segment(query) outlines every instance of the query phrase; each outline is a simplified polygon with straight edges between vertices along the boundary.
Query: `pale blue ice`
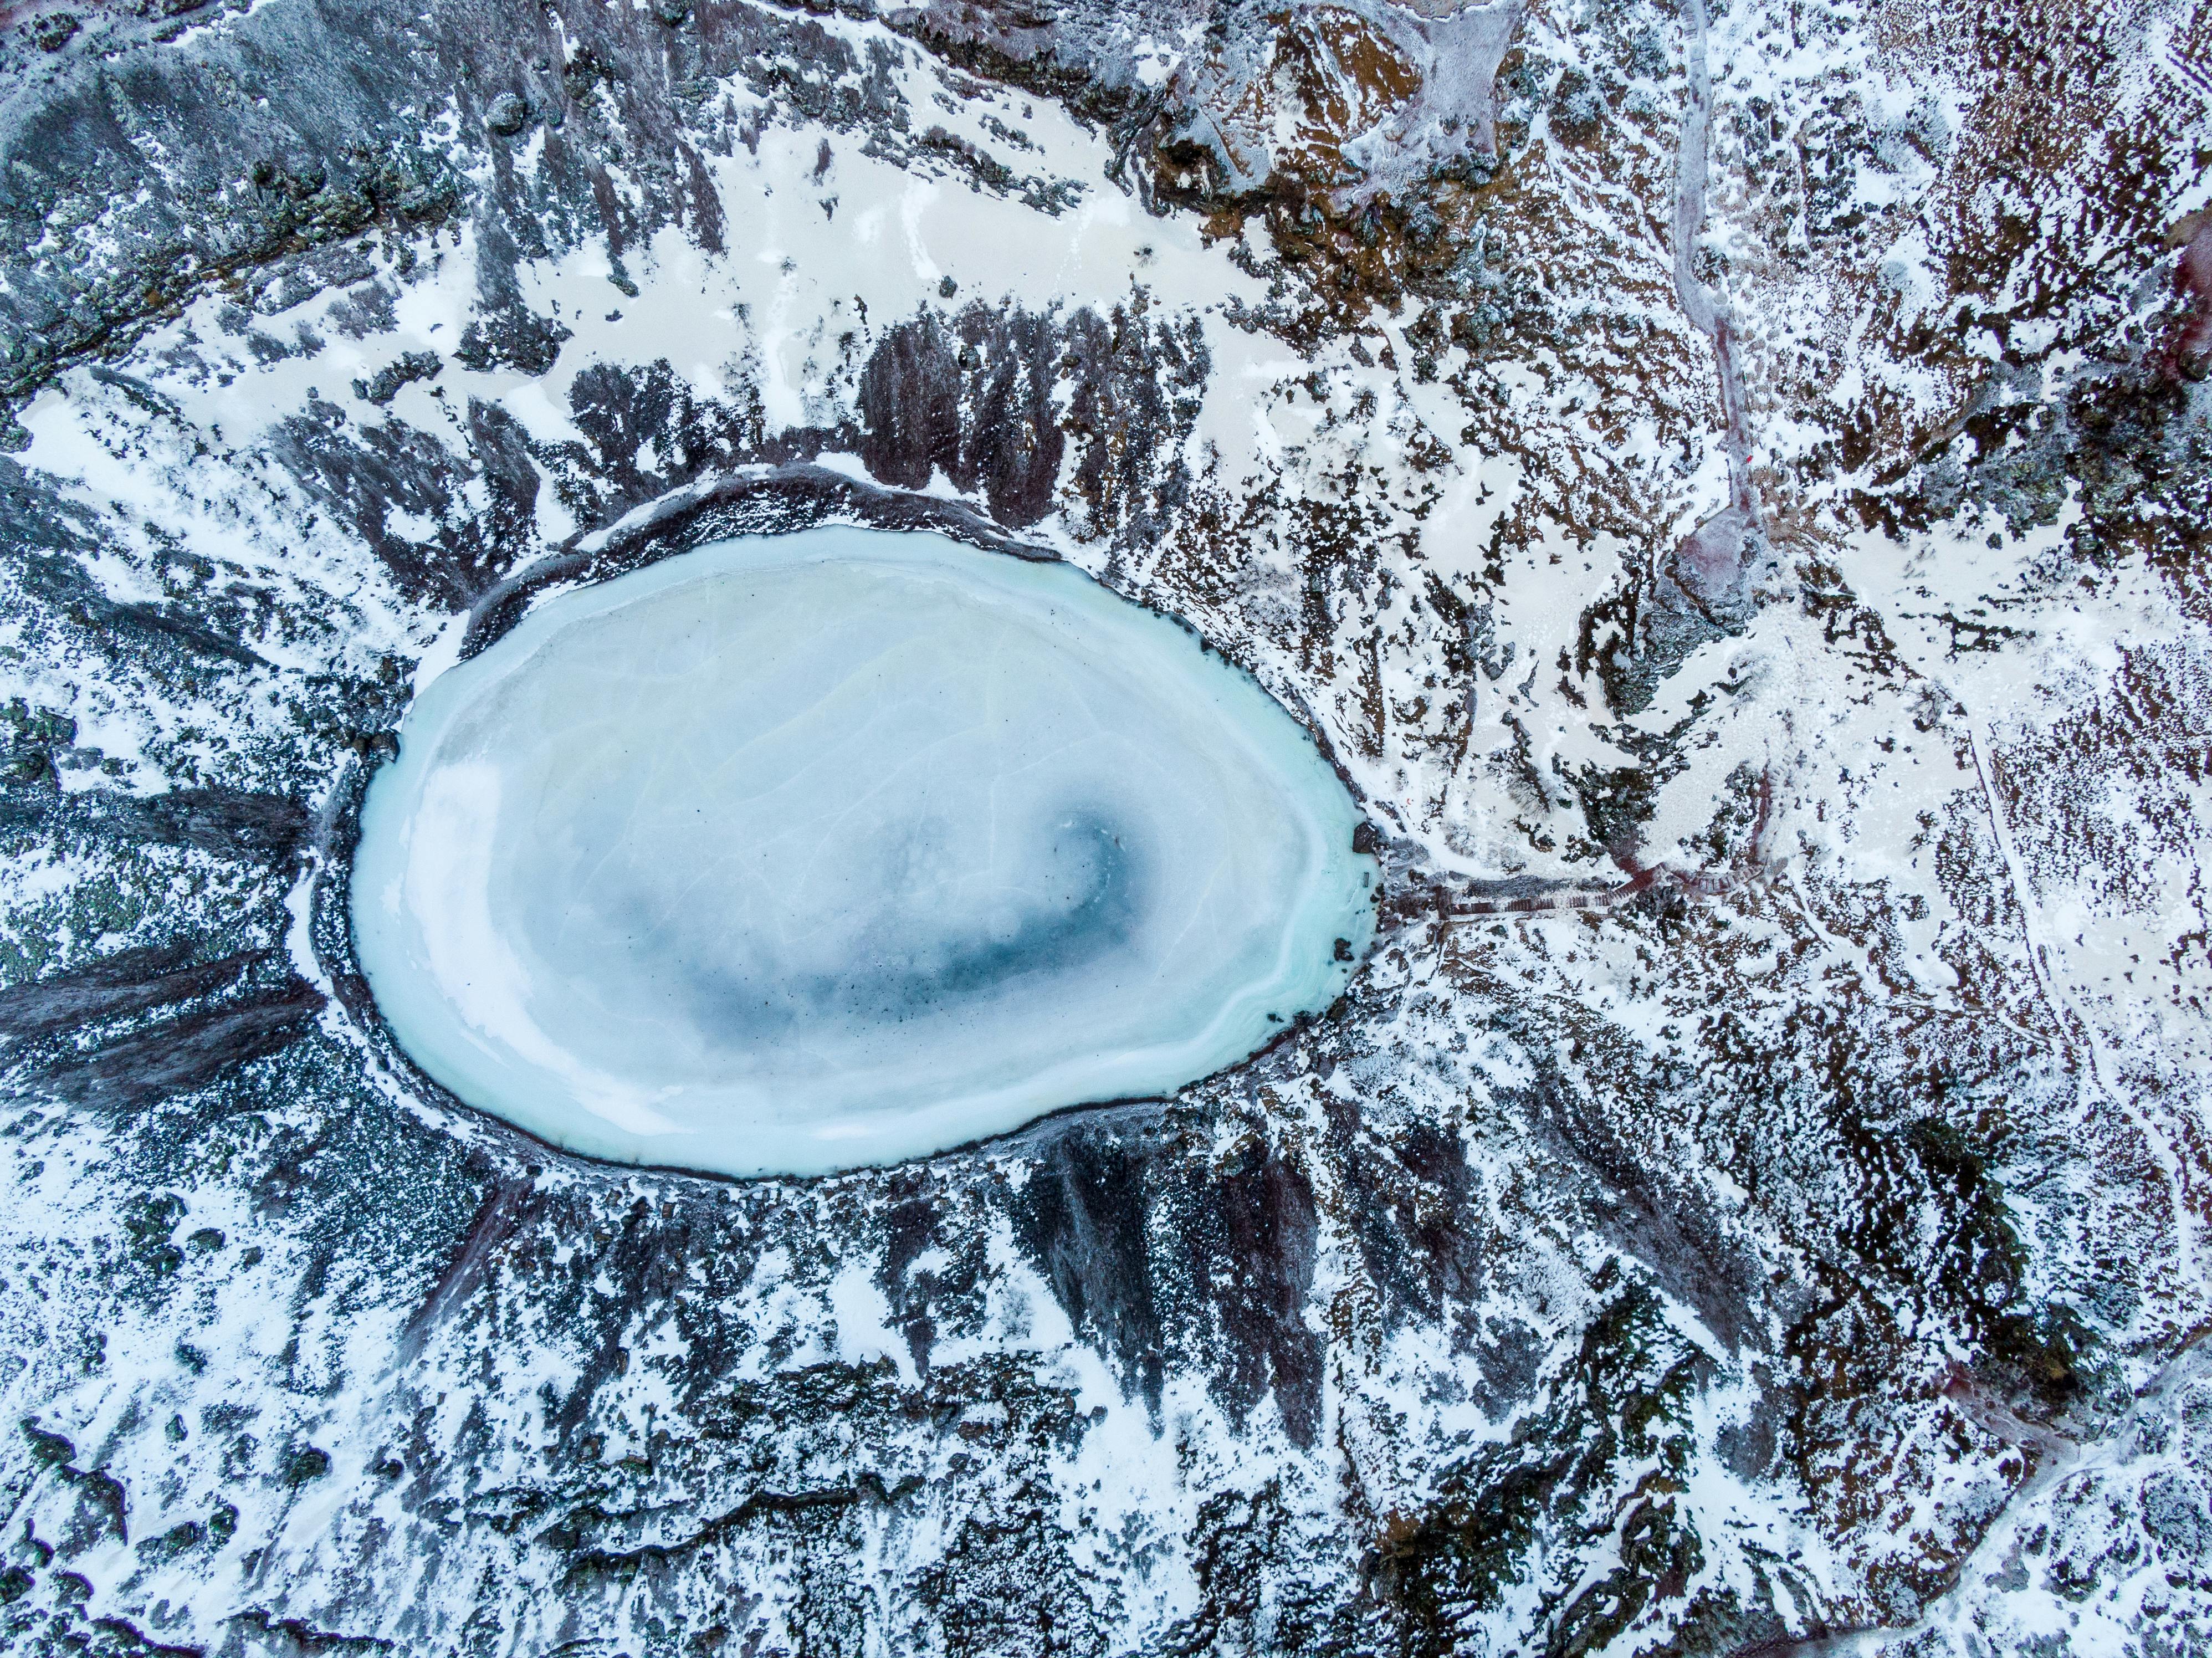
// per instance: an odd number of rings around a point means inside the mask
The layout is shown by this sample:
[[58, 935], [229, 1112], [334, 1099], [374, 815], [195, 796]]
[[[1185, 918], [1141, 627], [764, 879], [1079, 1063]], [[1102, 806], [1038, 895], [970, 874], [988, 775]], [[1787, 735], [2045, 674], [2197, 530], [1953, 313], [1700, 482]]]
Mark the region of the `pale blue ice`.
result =
[[545, 602], [489, 650], [433, 681], [404, 720], [399, 756], [368, 791], [353, 882], [357, 955], [393, 1035], [423, 1070], [465, 1102], [587, 1156], [733, 1175], [811, 1174], [914, 1157], [1003, 1132], [1071, 1104], [1162, 1095], [1245, 1058], [1297, 1015], [1331, 1003], [1372, 932], [1372, 861], [1351, 849], [1358, 808], [1299, 723], [1180, 626], [1125, 601], [1067, 565], [1032, 563], [927, 535], [830, 528], [723, 543]]

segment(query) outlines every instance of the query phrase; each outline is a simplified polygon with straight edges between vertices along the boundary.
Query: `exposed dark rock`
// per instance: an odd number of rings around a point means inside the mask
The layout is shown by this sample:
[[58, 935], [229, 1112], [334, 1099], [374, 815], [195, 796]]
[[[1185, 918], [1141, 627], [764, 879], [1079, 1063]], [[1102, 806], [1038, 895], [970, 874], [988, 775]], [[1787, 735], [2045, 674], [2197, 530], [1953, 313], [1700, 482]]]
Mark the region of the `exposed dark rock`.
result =
[[1174, 1203], [1190, 1284], [1211, 1304], [1223, 1335], [1214, 1370], [1216, 1395], [1239, 1428], [1258, 1401], [1272, 1394], [1291, 1443], [1310, 1448], [1321, 1430], [1325, 1361], [1322, 1343], [1303, 1315], [1313, 1282], [1317, 1225], [1313, 1192], [1306, 1177], [1256, 1133], [1246, 1136]]
[[261, 953], [243, 952], [204, 963], [190, 964], [191, 945], [179, 943], [123, 951], [64, 974], [0, 991], [0, 1035], [38, 1037], [103, 1020], [125, 1017], [203, 995], [224, 985], [268, 958]]
[[1349, 1207], [1342, 1218], [1361, 1253], [1362, 1260], [1394, 1314], [1440, 1318], [1449, 1303], [1466, 1304], [1479, 1298], [1482, 1282], [1484, 1227], [1480, 1224], [1479, 1192], [1465, 1146], [1456, 1136], [1429, 1124], [1414, 1125], [1395, 1145], [1379, 1145], [1362, 1129], [1356, 1114], [1347, 1109], [1333, 1114], [1328, 1150], [1344, 1168], [1340, 1187]]
[[79, 32], [81, 23], [76, 15], [65, 11], [46, 12], [33, 19], [27, 27], [32, 39], [40, 50], [50, 53], [60, 52]]
[[[1547, 1381], [1546, 1399], [1509, 1442], [1489, 1448], [1443, 1473], [1436, 1504], [1420, 1514], [1387, 1516], [1364, 1568], [1385, 1613], [1395, 1650], [1427, 1658], [1456, 1652], [1459, 1622], [1517, 1588], [1533, 1588], [1543, 1606], [1544, 1651], [1565, 1658], [1601, 1649], [1658, 1602], [1681, 1599], [1703, 1559], [1698, 1537], [1682, 1526], [1666, 1479], [1649, 1479], [1652, 1468], [1680, 1477], [1687, 1448], [1686, 1407], [1695, 1388], [1696, 1358], [1665, 1327], [1649, 1291], [1623, 1285], [1587, 1327], [1572, 1363]], [[1617, 1564], [1596, 1576], [1608, 1554]]]
[[951, 477], [961, 470], [961, 396], [963, 380], [953, 340], [936, 317], [926, 314], [893, 328], [872, 354], [861, 378], [860, 404], [865, 434], [862, 453], [872, 475], [899, 489], [921, 489], [937, 470]]
[[219, 787], [175, 790], [155, 796], [135, 796], [102, 789], [69, 796], [46, 788], [13, 789], [0, 793], [0, 833], [44, 834], [58, 830], [181, 847], [262, 863], [281, 863], [296, 848], [308, 825], [307, 813], [297, 802], [280, 797]]
[[531, 313], [516, 304], [493, 310], [469, 322], [454, 355], [466, 366], [481, 373], [504, 367], [534, 375], [545, 374], [557, 359], [561, 344], [572, 337], [569, 330], [557, 323]]
[[1114, 1128], [1089, 1127], [1078, 1121], [1048, 1139], [1042, 1167], [1030, 1176], [1018, 1212], [1018, 1236], [1046, 1276], [1073, 1325], [1111, 1361], [1125, 1383], [1157, 1412], [1164, 1383], [1166, 1357], [1159, 1310], [1156, 1305], [1148, 1225], [1153, 1201], [1148, 1181], [1152, 1159], [1146, 1145]]
[[[929, 312], [890, 330], [870, 358], [859, 385], [863, 456], [872, 476], [900, 488], [921, 489], [939, 472], [963, 493], [981, 493], [997, 520], [1018, 529], [1050, 513], [1064, 456], [1072, 443], [1077, 453], [1071, 479], [1103, 526], [1140, 535], [1161, 507], [1177, 500], [1177, 470], [1171, 459], [1195, 408], [1187, 398], [1204, 380], [1208, 364], [1198, 339], [1150, 323], [1141, 308], [1103, 318], [1087, 308], [1063, 319], [974, 304], [949, 323]], [[1066, 413], [1056, 412], [1064, 385]]]
[[659, 492], [689, 473], [684, 458], [674, 456], [669, 471], [648, 479], [636, 469], [635, 456], [649, 440], [663, 450], [677, 448], [671, 420], [678, 407], [678, 392], [672, 372], [664, 360], [641, 372], [627, 372], [609, 365], [594, 365], [578, 374], [568, 393], [575, 425], [597, 451], [595, 471], [611, 483], [619, 501], [640, 500]]
[[306, 1035], [325, 1001], [319, 992], [296, 979], [270, 993], [171, 1019], [143, 1032], [104, 1044], [88, 1054], [53, 1060], [34, 1070], [30, 1079], [33, 1086], [72, 1103], [106, 1108], [137, 1108], [207, 1086], [252, 1060], [279, 1052]]
[[380, 406], [389, 404], [404, 386], [434, 378], [442, 368], [442, 360], [434, 352], [406, 352], [399, 359], [380, 370], [370, 380], [353, 381], [355, 393], [363, 400]]
[[1592, 1173], [1603, 1193], [1596, 1206], [1607, 1230], [1626, 1253], [1643, 1264], [1663, 1289], [1695, 1310], [1711, 1332], [1732, 1350], [1757, 1337], [1759, 1291], [1754, 1268], [1740, 1242], [1729, 1236], [1707, 1198], [1692, 1187], [1676, 1187], [1640, 1159], [1615, 1130], [1602, 1101], [1580, 1099], [1553, 1084], [1545, 1116], [1572, 1153]]
[[527, 102], [519, 94], [510, 92], [499, 94], [486, 109], [485, 124], [489, 131], [501, 137], [512, 137], [520, 132], [529, 120], [531, 112]]

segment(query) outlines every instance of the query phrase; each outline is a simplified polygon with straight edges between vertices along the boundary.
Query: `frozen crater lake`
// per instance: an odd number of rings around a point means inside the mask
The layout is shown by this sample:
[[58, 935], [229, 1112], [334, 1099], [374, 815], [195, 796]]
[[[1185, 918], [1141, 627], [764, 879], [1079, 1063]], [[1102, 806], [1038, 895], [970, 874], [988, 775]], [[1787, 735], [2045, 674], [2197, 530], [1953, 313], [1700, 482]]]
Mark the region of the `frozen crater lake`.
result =
[[391, 1030], [424, 1070], [466, 1102], [577, 1153], [737, 1175], [813, 1173], [911, 1158], [1003, 1132], [1059, 1107], [1163, 1094], [1245, 1058], [1296, 1016], [1334, 1000], [1373, 931], [1373, 862], [1352, 850], [1358, 810], [1306, 732], [1284, 708], [1182, 629], [1120, 598], [1073, 568], [981, 551], [930, 535], [827, 528], [719, 544], [543, 603], [495, 645], [428, 683], [403, 724], [400, 754], [368, 790], [351, 890], [357, 953]]

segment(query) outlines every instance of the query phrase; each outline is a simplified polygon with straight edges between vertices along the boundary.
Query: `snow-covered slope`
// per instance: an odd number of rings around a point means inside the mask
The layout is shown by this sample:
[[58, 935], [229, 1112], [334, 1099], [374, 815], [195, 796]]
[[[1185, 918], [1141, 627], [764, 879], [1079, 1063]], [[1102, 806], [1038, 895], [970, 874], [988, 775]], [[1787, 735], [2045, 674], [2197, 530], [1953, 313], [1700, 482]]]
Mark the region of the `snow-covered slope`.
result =
[[[849, 8], [262, 0], [251, 6], [23, 11], [0, 38], [0, 371], [12, 416], [0, 470], [0, 1023], [8, 1073], [0, 1211], [0, 1631], [21, 1652], [2189, 1652], [2212, 1640], [2207, 1064], [2212, 302], [2212, 24], [2203, 7], [1711, 3]], [[1345, 999], [1243, 1066], [1157, 1103], [1066, 1114], [968, 1152], [814, 1181], [726, 1182], [574, 1160], [457, 1107], [392, 1047], [351, 954], [345, 886], [362, 794], [417, 688], [556, 591], [731, 534], [835, 519], [1048, 550], [1190, 626], [1310, 723], [1359, 797], [1384, 880], [1382, 934]]]

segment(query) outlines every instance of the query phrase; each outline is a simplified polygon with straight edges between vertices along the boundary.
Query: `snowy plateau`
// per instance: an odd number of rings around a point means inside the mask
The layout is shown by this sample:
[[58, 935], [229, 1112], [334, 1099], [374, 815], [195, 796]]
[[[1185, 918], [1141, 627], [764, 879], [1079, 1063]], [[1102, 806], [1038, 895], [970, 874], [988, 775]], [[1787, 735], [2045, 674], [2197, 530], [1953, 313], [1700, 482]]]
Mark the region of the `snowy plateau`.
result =
[[[0, 1651], [27, 1655], [1261, 1655], [2179, 1658], [2212, 1650], [2212, 102], [2207, 0], [21, 0], [0, 9]], [[791, 818], [814, 874], [716, 889], [763, 922], [730, 941], [684, 904], [683, 835], [627, 854], [680, 950], [629, 975], [551, 984], [562, 942], [620, 963], [611, 911], [546, 931], [573, 847], [495, 835], [424, 914], [460, 973], [433, 993], [379, 966], [379, 805], [431, 769], [435, 720], [568, 617], [630, 617], [666, 671], [685, 647], [617, 595], [670, 592], [700, 561], [823, 538], [910, 548], [1103, 608], [1072, 657], [1142, 705], [1083, 775], [1057, 774], [1059, 692], [1024, 705], [1003, 902], [957, 885], [970, 837], [929, 841], [947, 902], [861, 913], [911, 861], [864, 823]], [[544, 1078], [473, 1096], [416, 1027], [489, 983], [538, 1010], [550, 1052], [645, 1094], [725, 1066], [718, 1015], [622, 1048], [597, 1021], [672, 961], [708, 961], [758, 1009], [796, 986], [849, 1026], [944, 969], [988, 990], [988, 1042], [917, 1042], [870, 1120], [1245, 1011], [1137, 1082], [1093, 1071], [989, 1118], [855, 1157], [674, 1157], [568, 1137]], [[836, 676], [903, 627], [917, 686], [987, 681], [972, 611], [811, 598], [727, 672]], [[1281, 923], [1283, 987], [1178, 944], [1142, 996], [1100, 963], [1172, 924], [1183, 847], [1299, 861], [1317, 885], [1259, 878], [1219, 914]], [[611, 832], [623, 792], [671, 822], [684, 779], [626, 758], [577, 690], [559, 729], [472, 738], [478, 780], [590, 773], [591, 801], [513, 822]], [[810, 727], [925, 820], [977, 813], [972, 768], [922, 784], [848, 722]], [[994, 947], [1050, 936], [1055, 983], [1015, 995]], [[1268, 732], [1281, 754], [1231, 786], [1206, 745]], [[779, 1087], [755, 1105], [802, 1134], [842, 1108]], [[839, 977], [862, 932], [896, 971]], [[713, 711], [672, 693], [655, 717], [692, 730]]]

